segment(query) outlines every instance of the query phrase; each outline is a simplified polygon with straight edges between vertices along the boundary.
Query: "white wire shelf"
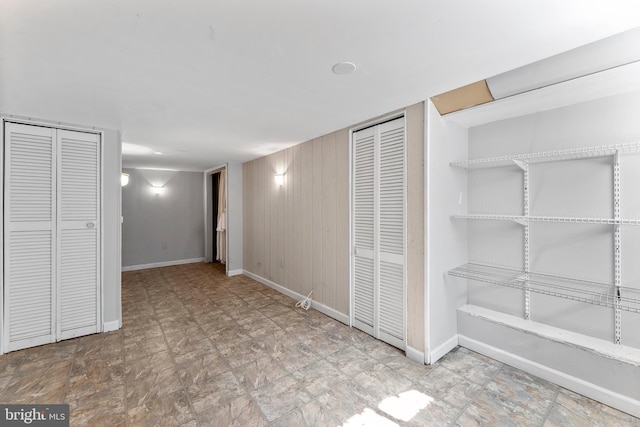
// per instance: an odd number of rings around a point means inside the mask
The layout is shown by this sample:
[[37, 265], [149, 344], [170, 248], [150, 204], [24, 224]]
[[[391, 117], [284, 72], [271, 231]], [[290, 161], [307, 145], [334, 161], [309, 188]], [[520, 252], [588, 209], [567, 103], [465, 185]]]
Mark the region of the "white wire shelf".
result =
[[492, 214], [457, 214], [450, 217], [456, 219], [486, 220], [503, 221], [513, 221], [521, 224], [529, 222], [545, 222], [564, 223], [587, 224], [618, 225], [640, 226], [640, 219], [624, 219], [602, 218], [572, 217], [537, 216], [500, 215]]
[[567, 149], [504, 156], [476, 159], [458, 162], [450, 162], [451, 166], [469, 169], [489, 168], [496, 167], [516, 166], [515, 161], [534, 163], [561, 161], [600, 157], [612, 156], [617, 152], [622, 154], [629, 153], [640, 153], [640, 142], [633, 142], [631, 143], [617, 144]]
[[449, 275], [486, 283], [523, 290], [527, 289], [532, 292], [580, 302], [612, 308], [635, 313], [640, 313], [640, 289], [636, 289], [622, 286], [617, 288], [612, 284], [560, 277], [530, 272], [526, 274], [520, 270], [474, 263], [469, 263], [448, 271]]

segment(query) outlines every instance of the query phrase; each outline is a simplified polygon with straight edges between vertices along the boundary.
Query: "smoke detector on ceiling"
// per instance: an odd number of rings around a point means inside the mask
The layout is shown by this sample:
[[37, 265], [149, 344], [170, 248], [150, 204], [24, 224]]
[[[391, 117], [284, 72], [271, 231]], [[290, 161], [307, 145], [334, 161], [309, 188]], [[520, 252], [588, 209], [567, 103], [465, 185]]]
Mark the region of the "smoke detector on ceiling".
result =
[[344, 75], [349, 74], [355, 71], [357, 67], [354, 63], [350, 62], [340, 62], [335, 64], [332, 68], [332, 70], [335, 74], [340, 75]]

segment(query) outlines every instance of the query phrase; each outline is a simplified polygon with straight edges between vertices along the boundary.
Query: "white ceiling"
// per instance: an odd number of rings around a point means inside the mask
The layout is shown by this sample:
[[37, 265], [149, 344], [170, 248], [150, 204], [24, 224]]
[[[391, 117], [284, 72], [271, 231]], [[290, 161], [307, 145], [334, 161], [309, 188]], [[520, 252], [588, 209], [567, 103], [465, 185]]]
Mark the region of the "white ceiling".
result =
[[[228, 162], [243, 162], [414, 103], [434, 95], [515, 68], [640, 25], [640, 3], [636, 0], [546, 0], [530, 1], [498, 0], [406, 0], [402, 1], [362, 0], [108, 0], [0, 0], [0, 111], [9, 114], [122, 130], [128, 153], [123, 156], [124, 166], [203, 170]], [[351, 75], [337, 76], [330, 69], [338, 61], [353, 61], [359, 68]]]

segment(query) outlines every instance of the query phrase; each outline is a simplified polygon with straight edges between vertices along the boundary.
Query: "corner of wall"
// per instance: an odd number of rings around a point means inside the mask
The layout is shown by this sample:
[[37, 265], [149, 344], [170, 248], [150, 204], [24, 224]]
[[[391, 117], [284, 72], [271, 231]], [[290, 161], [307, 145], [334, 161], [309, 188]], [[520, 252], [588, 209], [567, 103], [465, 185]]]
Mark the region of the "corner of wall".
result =
[[426, 235], [427, 276], [426, 307], [427, 311], [426, 328], [426, 344], [428, 357], [432, 360], [440, 357], [457, 345], [457, 324], [456, 309], [466, 303], [466, 283], [462, 286], [460, 281], [451, 281], [447, 275], [447, 271], [467, 262], [467, 235], [466, 224], [452, 221], [449, 215], [466, 212], [468, 191], [466, 172], [450, 167], [449, 162], [466, 160], [468, 149], [468, 129], [444, 122], [437, 110], [430, 101], [426, 101], [425, 118], [426, 147], [425, 152], [426, 207], [427, 227]]

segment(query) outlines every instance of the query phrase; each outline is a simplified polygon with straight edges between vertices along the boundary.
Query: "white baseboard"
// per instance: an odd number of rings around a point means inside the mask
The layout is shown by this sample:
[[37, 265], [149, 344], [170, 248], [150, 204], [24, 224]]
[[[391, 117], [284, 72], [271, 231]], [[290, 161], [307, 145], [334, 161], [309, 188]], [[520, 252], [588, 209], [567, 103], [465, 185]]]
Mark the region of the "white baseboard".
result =
[[460, 335], [459, 338], [459, 345], [487, 356], [506, 364], [522, 370], [559, 385], [575, 392], [606, 404], [640, 418], [640, 401], [634, 399], [620, 394], [546, 366], [540, 364], [533, 361], [470, 338]]
[[[301, 300], [307, 297], [302, 295], [283, 286], [257, 275], [246, 270], [242, 272], [247, 276], [279, 292], [297, 300]], [[312, 307], [318, 311], [347, 325], [349, 325], [349, 316], [325, 305], [312, 300]]]
[[227, 272], [227, 276], [230, 277], [244, 274], [242, 269], [237, 269], [235, 270], [230, 270]]
[[408, 358], [422, 364], [425, 364], [425, 353], [407, 345], [406, 348], [405, 353]]
[[120, 323], [119, 319], [114, 321], [104, 322], [103, 325], [103, 332], [107, 332], [114, 331], [120, 329]]
[[180, 265], [184, 264], [204, 262], [204, 258], [195, 258], [193, 259], [188, 259], [168, 261], [155, 263], [135, 265], [131, 266], [123, 266], [121, 271], [125, 272], [148, 269], [162, 267]]
[[441, 358], [459, 345], [459, 339], [458, 335], [455, 335], [437, 347], [432, 351], [429, 352], [429, 356], [428, 363], [432, 364], [436, 362]]

